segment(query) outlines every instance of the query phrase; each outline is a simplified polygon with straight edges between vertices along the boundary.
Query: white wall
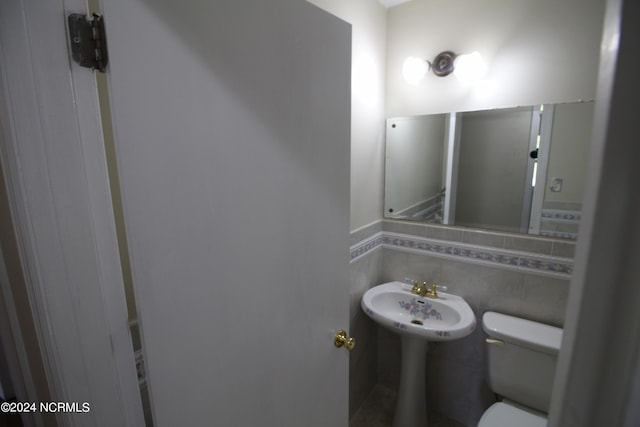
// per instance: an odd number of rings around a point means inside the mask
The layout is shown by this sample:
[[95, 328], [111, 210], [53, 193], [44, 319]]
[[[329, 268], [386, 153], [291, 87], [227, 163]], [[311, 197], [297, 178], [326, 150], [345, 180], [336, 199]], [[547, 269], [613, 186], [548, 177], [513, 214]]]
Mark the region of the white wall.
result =
[[[594, 99], [604, 7], [604, 0], [550, 0], [505, 2], [500, 0], [488, 0], [481, 2], [470, 0], [415, 0], [388, 10], [387, 38], [387, 116], [397, 116], [459, 111]], [[441, 79], [430, 73], [416, 86], [407, 85], [402, 76], [402, 64], [407, 56], [420, 56], [431, 61], [440, 51], [451, 50], [457, 53], [467, 53], [477, 50], [482, 54], [489, 67], [487, 79], [493, 82], [493, 89], [481, 95], [451, 76]]]
[[[387, 10], [375, 0], [308, 0], [314, 4], [352, 24], [353, 55], [351, 155], [351, 231], [382, 218], [384, 185], [384, 118], [389, 117], [572, 101], [594, 99], [604, 4], [604, 0], [571, 0], [560, 2], [545, 0], [533, 2], [506, 2], [491, 0], [480, 4], [471, 0], [415, 0]], [[497, 82], [494, 92], [480, 96], [452, 76], [441, 79], [429, 74], [418, 87], [406, 84], [401, 74], [402, 63], [408, 55], [422, 55], [429, 60], [447, 48], [459, 52], [480, 51], [490, 65], [489, 78]]]
[[386, 29], [386, 9], [376, 0], [308, 0], [312, 3], [352, 24], [352, 101], [351, 124], [351, 231], [382, 218], [384, 165], [385, 73]]

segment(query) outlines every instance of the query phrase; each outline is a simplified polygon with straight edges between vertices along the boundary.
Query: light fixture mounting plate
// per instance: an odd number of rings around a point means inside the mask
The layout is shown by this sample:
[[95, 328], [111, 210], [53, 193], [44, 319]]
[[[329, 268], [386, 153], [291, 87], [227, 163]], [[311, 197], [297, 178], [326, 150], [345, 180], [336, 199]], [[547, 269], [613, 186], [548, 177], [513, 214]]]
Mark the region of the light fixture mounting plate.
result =
[[452, 73], [454, 69], [454, 61], [457, 55], [450, 51], [445, 51], [438, 54], [434, 59], [431, 65], [433, 73], [437, 76], [444, 77]]

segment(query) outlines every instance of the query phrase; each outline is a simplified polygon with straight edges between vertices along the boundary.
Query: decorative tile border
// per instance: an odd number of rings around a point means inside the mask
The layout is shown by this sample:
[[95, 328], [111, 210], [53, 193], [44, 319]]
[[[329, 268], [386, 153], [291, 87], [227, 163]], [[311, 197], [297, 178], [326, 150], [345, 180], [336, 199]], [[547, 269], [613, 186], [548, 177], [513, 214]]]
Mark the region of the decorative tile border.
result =
[[567, 239], [574, 240], [574, 242], [577, 238], [577, 233], [564, 232], [558, 231], [554, 231], [540, 230], [540, 236], [546, 237], [550, 237]]
[[579, 211], [574, 211], [554, 209], [543, 209], [541, 216], [544, 219], [560, 220], [572, 222], [580, 222], [582, 213]]
[[458, 261], [477, 263], [500, 268], [516, 269], [522, 271], [567, 279], [571, 276], [573, 269], [573, 261], [569, 258], [541, 255], [533, 253], [508, 250], [476, 245], [425, 238], [417, 236], [383, 231], [376, 234], [351, 247], [351, 263], [379, 247], [446, 258]]
[[361, 257], [380, 246], [383, 242], [383, 232], [378, 232], [372, 236], [350, 247], [350, 261], [352, 262]]
[[542, 220], [540, 231], [540, 236], [552, 237], [556, 237], [575, 240], [577, 239], [577, 228], [581, 220], [582, 211], [553, 209], [543, 209], [541, 216]]

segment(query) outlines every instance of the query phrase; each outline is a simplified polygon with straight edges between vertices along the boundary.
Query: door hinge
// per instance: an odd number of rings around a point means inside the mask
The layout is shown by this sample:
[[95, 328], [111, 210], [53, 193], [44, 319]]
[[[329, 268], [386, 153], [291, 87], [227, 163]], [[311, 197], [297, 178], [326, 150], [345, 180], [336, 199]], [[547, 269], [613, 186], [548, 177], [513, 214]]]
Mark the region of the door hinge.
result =
[[68, 21], [71, 51], [73, 60], [81, 66], [105, 72], [108, 61], [105, 30], [103, 17], [94, 13], [91, 17], [81, 14], [69, 14]]

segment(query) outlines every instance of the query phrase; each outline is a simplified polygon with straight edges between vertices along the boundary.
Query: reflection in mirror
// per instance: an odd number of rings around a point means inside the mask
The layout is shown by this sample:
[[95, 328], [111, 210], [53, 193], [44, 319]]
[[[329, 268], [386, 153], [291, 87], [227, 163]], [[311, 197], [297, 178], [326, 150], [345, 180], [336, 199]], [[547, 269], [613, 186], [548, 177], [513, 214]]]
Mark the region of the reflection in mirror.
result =
[[523, 209], [527, 209], [527, 200], [531, 199], [531, 171], [527, 167], [531, 159], [529, 155], [529, 141], [532, 127], [533, 107], [483, 111], [464, 113], [460, 114], [460, 142], [457, 175], [458, 180], [454, 224], [463, 226], [496, 229], [507, 231], [526, 231], [528, 227], [528, 215], [525, 220], [526, 224], [522, 225]]
[[387, 146], [385, 164], [385, 211], [393, 218], [422, 220], [440, 222], [442, 218], [443, 199], [440, 192], [445, 186], [444, 172], [446, 161], [444, 157], [446, 144], [445, 131], [447, 114], [392, 119], [387, 126]]
[[573, 103], [387, 119], [387, 130], [384, 213], [386, 218], [456, 225], [484, 229], [527, 233], [576, 239], [579, 224], [590, 139], [593, 102]]

